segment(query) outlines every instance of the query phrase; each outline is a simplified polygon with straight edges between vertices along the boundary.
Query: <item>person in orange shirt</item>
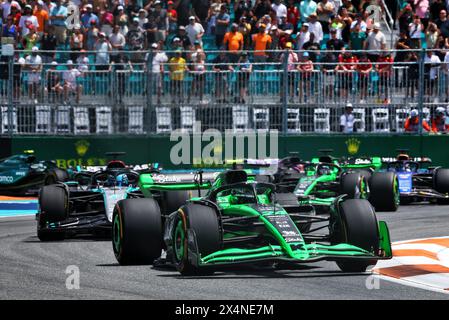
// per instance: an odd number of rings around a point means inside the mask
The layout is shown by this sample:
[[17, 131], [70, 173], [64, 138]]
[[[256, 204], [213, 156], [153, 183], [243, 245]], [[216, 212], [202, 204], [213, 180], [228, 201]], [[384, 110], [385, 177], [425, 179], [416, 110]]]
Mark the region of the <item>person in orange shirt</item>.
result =
[[431, 124], [432, 128], [432, 132], [437, 133], [448, 133], [449, 131], [449, 124], [446, 123], [446, 119], [445, 110], [443, 107], [437, 107], [436, 110], [435, 115], [432, 119]]
[[231, 63], [235, 63], [239, 60], [240, 56], [240, 51], [241, 51], [243, 47], [244, 41], [243, 35], [238, 30], [238, 25], [234, 23], [233, 23], [231, 27], [231, 31], [226, 33], [224, 37], [223, 43], [229, 52], [229, 59]]
[[265, 33], [265, 28], [267, 27], [263, 24], [260, 24], [258, 33], [253, 35], [252, 39], [254, 44], [254, 50], [257, 52], [254, 52], [254, 62], [258, 63], [262, 63], [266, 61], [268, 56], [266, 52], [270, 47], [272, 42], [272, 40], [271, 36]]
[[[413, 109], [411, 112], [410, 117], [407, 118], [404, 127], [406, 132], [412, 132], [416, 133], [419, 131], [420, 121], [419, 117], [419, 113], [417, 109]], [[422, 122], [422, 126], [424, 130], [428, 132], [432, 130], [427, 122], [428, 121], [423, 120]]]
[[48, 24], [49, 16], [48, 12], [44, 9], [44, 2], [41, 0], [39, 0], [34, 11], [33, 15], [37, 17], [38, 23], [39, 24], [37, 30], [40, 35], [42, 35], [44, 31], [47, 24]]

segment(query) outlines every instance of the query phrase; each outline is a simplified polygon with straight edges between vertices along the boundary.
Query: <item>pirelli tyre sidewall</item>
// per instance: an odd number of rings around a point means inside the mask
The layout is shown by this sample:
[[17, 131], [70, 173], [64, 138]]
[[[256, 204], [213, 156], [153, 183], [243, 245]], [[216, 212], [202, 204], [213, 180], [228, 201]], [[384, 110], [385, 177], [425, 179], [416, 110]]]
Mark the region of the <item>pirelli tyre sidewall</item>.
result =
[[377, 211], [388, 211], [390, 212], [397, 211], [400, 201], [399, 186], [398, 179], [396, 173], [392, 172], [374, 172], [369, 181], [370, 196], [369, 200], [376, 210]]
[[349, 199], [363, 199], [368, 198], [368, 185], [367, 180], [364, 175], [360, 172], [348, 172], [342, 174], [340, 180], [340, 194], [346, 194]]
[[[341, 219], [340, 224], [340, 229], [338, 233], [339, 237], [335, 239], [333, 244], [344, 243], [350, 244], [366, 250], [373, 253], [377, 254], [379, 250], [379, 237], [378, 224], [374, 209], [370, 203], [364, 199], [348, 199], [340, 203], [339, 214]], [[376, 264], [377, 259], [343, 259], [336, 262], [340, 269], [345, 272], [364, 272], [368, 266]]]
[[39, 239], [43, 241], [60, 240], [64, 238], [64, 232], [52, 230], [52, 224], [68, 219], [69, 205], [68, 193], [64, 185], [60, 184], [61, 185], [51, 185], [42, 187], [39, 194], [39, 209], [40, 207], [37, 231]]
[[189, 259], [188, 234], [189, 230], [194, 232], [198, 252], [202, 258], [221, 249], [222, 239], [220, 231], [220, 225], [218, 216], [214, 208], [204, 205], [193, 203], [189, 203], [179, 209], [173, 226], [172, 245], [174, 263], [178, 271], [183, 275], [198, 275], [211, 274], [214, 270], [210, 268], [203, 268], [195, 266]]
[[449, 169], [445, 168], [436, 168], [433, 175], [433, 186], [436, 191], [443, 194], [449, 194]]
[[112, 244], [115, 256], [118, 262], [122, 265], [145, 265], [152, 264], [154, 260], [160, 257], [162, 250], [162, 241], [163, 237], [162, 226], [162, 219], [160, 209], [156, 200], [149, 198], [132, 198], [118, 201], [114, 208], [113, 214], [112, 239]]

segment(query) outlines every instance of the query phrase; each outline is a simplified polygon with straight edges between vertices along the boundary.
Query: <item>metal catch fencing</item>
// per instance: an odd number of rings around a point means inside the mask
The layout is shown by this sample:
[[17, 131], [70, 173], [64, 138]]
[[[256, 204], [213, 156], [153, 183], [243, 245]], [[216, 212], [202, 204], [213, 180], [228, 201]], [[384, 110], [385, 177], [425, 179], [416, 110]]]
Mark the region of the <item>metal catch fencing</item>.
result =
[[[87, 56], [92, 63], [86, 65], [45, 62], [36, 68], [28, 61], [2, 61], [1, 69], [9, 71], [0, 78], [0, 114], [2, 135], [26, 134], [69, 135], [106, 134], [168, 134], [176, 129], [191, 131], [198, 129], [195, 123], [200, 122], [202, 131], [209, 128], [238, 131], [275, 129], [287, 134], [316, 133], [340, 133], [340, 121], [346, 103], [352, 103], [355, 132], [403, 132], [405, 121], [412, 109], [417, 109], [422, 117], [430, 121], [436, 107], [447, 106], [449, 95], [449, 64], [440, 59], [441, 63], [426, 63], [426, 50], [416, 51], [417, 60], [394, 62], [388, 59], [383, 62], [372, 62], [362, 59], [352, 60], [338, 52], [315, 52], [314, 62], [302, 56], [303, 52], [273, 51], [262, 59], [250, 55], [249, 59], [234, 56], [228, 52], [204, 52], [204, 59], [195, 59], [187, 52], [182, 52], [183, 59], [176, 59], [176, 52], [166, 52], [164, 57], [155, 58], [160, 52], [147, 53], [145, 62], [122, 61], [104, 65], [95, 64], [95, 52]], [[353, 52], [360, 58], [362, 52]], [[394, 57], [398, 52], [388, 53]]]

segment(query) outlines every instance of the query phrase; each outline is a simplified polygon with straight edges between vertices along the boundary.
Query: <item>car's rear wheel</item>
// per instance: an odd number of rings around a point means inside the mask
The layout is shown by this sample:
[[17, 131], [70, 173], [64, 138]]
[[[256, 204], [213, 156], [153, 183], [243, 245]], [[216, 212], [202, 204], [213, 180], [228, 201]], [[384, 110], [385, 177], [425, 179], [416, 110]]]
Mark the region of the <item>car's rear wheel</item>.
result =
[[[353, 245], [370, 252], [377, 253], [379, 248], [379, 236], [377, 219], [373, 208], [367, 200], [361, 199], [349, 199], [341, 203], [340, 210], [341, 223], [338, 238], [334, 239], [334, 244], [339, 243], [345, 243]], [[368, 266], [376, 264], [377, 260], [375, 259], [342, 259], [336, 263], [343, 272], [365, 272]]]
[[359, 172], [352, 172], [341, 175], [340, 183], [340, 194], [346, 194], [349, 199], [363, 199], [368, 197], [367, 181], [363, 174]]
[[162, 249], [162, 226], [160, 209], [158, 204], [154, 199], [148, 198], [136, 198], [134, 199], [127, 199], [118, 201], [114, 208], [113, 214], [112, 241], [114, 253], [117, 260], [121, 265], [143, 265], [152, 264], [154, 260], [160, 257]]
[[443, 168], [439, 168], [437, 169], [436, 169], [433, 177], [433, 181], [435, 190], [439, 192], [444, 194], [448, 194], [449, 192], [449, 169]]
[[48, 226], [50, 224], [62, 221], [67, 218], [69, 209], [68, 196], [67, 192], [63, 185], [48, 185], [50, 186], [45, 186], [40, 190], [39, 199], [39, 204], [40, 210], [39, 214], [37, 232], [38, 238], [42, 241], [55, 241], [64, 239], [65, 235], [64, 231], [54, 231]]
[[[190, 199], [198, 196], [198, 190], [175, 190], [171, 191], [164, 191], [162, 200], [163, 204], [163, 212], [166, 216], [178, 210], [182, 206]], [[203, 191], [204, 192], [204, 193], [207, 191]]]
[[188, 231], [191, 230], [194, 232], [199, 254], [203, 257], [220, 250], [222, 242], [218, 217], [215, 209], [204, 205], [190, 203], [179, 209], [174, 231], [172, 248], [173, 247], [175, 263], [178, 271], [183, 275], [201, 275], [213, 273], [213, 270], [209, 268], [205, 269], [197, 266], [189, 260], [188, 251]]
[[371, 203], [377, 211], [396, 211], [400, 203], [400, 197], [398, 181], [396, 174], [393, 172], [374, 172], [369, 180], [370, 194], [369, 199]]
[[52, 169], [51, 169], [45, 179], [45, 180], [44, 184], [47, 185], [55, 184], [58, 182], [64, 182], [68, 181], [69, 177], [67, 171], [58, 168], [54, 168]]

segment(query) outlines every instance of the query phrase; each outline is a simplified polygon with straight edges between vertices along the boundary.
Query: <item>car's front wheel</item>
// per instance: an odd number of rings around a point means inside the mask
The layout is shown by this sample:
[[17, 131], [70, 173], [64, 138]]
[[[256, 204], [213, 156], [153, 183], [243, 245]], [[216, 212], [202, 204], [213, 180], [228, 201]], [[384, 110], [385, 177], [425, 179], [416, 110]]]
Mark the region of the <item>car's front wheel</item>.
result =
[[51, 185], [42, 187], [39, 194], [39, 211], [37, 231], [38, 238], [42, 241], [55, 241], [64, 239], [65, 235], [64, 231], [55, 231], [51, 230], [51, 224], [65, 220], [68, 215], [69, 205], [67, 192], [64, 186], [62, 185]]

